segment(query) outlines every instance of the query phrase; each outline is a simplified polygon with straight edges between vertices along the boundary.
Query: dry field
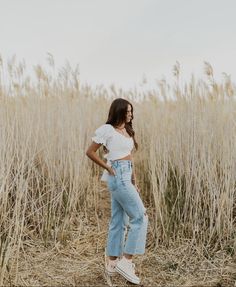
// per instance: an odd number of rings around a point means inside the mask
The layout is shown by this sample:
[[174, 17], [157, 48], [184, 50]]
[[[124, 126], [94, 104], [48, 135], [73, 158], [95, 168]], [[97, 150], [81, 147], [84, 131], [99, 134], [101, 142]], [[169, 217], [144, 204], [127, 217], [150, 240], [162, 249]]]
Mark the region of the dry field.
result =
[[[104, 249], [110, 212], [110, 202], [109, 193], [105, 184], [99, 181], [102, 170], [85, 156], [85, 151], [91, 141], [94, 129], [105, 122], [111, 101], [117, 97], [124, 97], [131, 101], [134, 107], [134, 126], [139, 149], [135, 154], [135, 165], [142, 196], [149, 214], [149, 225], [146, 255], [134, 258], [139, 273], [143, 279], [142, 286], [234, 286], [236, 278], [235, 228], [236, 208], [236, 115], [235, 86], [226, 74], [220, 84], [215, 82], [211, 66], [206, 62], [204, 79], [196, 80], [193, 76], [189, 83], [181, 84], [179, 64], [174, 67], [175, 84], [171, 86], [164, 80], [158, 82], [156, 89], [140, 93], [136, 90], [124, 91], [113, 86], [108, 89], [102, 86], [95, 88], [80, 85], [78, 69], [72, 70], [69, 65], [57, 70], [52, 57], [48, 56], [49, 68], [35, 67], [35, 80], [28, 76], [24, 62], [17, 62], [14, 57], [6, 63], [0, 58], [0, 262], [0, 286], [106, 286], [103, 271]], [[115, 286], [128, 286], [128, 282], [117, 276], [113, 282]], [[98, 153], [103, 156], [102, 148]]]

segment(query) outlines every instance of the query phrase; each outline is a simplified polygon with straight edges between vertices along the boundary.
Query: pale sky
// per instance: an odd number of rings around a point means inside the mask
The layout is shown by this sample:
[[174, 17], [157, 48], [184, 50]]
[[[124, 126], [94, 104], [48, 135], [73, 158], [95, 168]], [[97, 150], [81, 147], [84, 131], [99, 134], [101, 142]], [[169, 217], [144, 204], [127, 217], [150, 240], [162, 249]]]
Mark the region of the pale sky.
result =
[[54, 57], [57, 68], [61, 67], [67, 59], [72, 66], [79, 64], [80, 75], [81, 81], [93, 84], [109, 84], [114, 83], [121, 87], [130, 87], [141, 82], [144, 74], [147, 78], [148, 85], [165, 76], [167, 80], [172, 80], [172, 69], [175, 62], [179, 61], [182, 68], [183, 78], [188, 78], [192, 72], [196, 75], [204, 77], [203, 72], [203, 61], [209, 61], [212, 65], [217, 79], [222, 79], [222, 72], [230, 74], [233, 81], [236, 82], [236, 0], [115, 0], [0, 0], [0, 54], [5, 60], [15, 54], [18, 60], [25, 59], [28, 67], [38, 64], [47, 65], [47, 52], [51, 53]]

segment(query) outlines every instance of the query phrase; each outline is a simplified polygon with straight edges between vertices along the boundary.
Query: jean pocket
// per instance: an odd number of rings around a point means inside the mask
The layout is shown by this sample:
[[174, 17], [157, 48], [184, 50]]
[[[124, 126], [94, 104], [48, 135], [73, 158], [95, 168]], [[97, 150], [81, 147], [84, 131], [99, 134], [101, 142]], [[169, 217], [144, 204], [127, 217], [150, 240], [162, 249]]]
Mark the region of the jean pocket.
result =
[[123, 166], [120, 168], [120, 172], [121, 180], [124, 181], [130, 181], [131, 179], [132, 171], [130, 167], [126, 165], [127, 166]]
[[117, 184], [116, 179], [117, 177], [113, 175], [110, 175], [109, 173], [107, 180], [107, 184], [110, 191], [114, 191], [116, 188]]

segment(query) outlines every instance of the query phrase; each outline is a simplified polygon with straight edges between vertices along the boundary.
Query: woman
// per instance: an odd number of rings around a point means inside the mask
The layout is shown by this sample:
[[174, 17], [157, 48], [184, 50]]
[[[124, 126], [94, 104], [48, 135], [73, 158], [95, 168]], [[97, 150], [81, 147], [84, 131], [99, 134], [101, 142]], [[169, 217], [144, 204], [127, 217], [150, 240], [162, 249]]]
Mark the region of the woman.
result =
[[[148, 222], [148, 218], [146, 210], [140, 197], [134, 172], [134, 167], [131, 154], [133, 147], [138, 148], [138, 145], [134, 137], [135, 133], [132, 126], [133, 114], [133, 107], [130, 102], [122, 98], [117, 98], [112, 103], [109, 110], [108, 118], [107, 122], [96, 129], [95, 134], [92, 138], [92, 143], [85, 154], [96, 163], [105, 169], [102, 176], [101, 180], [106, 181], [111, 195], [111, 219], [109, 225], [108, 235], [106, 249], [106, 256], [108, 256], [105, 265], [106, 274], [112, 275], [117, 272], [134, 284], [140, 284], [140, 279], [135, 273], [135, 266], [132, 262], [133, 255], [138, 254], [144, 254], [145, 250], [146, 238]], [[106, 152], [109, 152], [104, 156], [108, 159], [106, 163], [100, 159], [96, 152], [102, 144]], [[125, 241], [125, 228], [127, 215], [129, 219], [129, 227]]]

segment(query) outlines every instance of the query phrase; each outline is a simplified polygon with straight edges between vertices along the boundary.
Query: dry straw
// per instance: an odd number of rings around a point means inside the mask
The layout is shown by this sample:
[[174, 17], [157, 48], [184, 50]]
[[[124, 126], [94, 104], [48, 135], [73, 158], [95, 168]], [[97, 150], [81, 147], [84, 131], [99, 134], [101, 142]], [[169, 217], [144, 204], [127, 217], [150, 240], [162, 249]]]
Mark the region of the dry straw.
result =
[[[205, 63], [206, 80], [196, 80], [193, 75], [189, 83], [181, 84], [180, 65], [177, 61], [173, 71], [177, 83], [172, 87], [163, 79], [157, 82], [157, 89], [140, 93], [136, 90], [124, 91], [113, 86], [92, 88], [87, 85], [80, 85], [78, 68], [72, 69], [69, 64], [60, 69], [56, 69], [53, 57], [48, 54], [49, 71], [39, 65], [35, 67], [35, 77], [29, 77], [26, 72], [24, 61], [17, 64], [16, 56], [9, 60], [7, 66], [0, 56], [0, 154], [1, 158], [0, 177], [0, 263], [0, 285], [43, 285], [68, 284], [80, 286], [97, 284], [104, 285], [103, 270], [103, 254], [110, 208], [107, 188], [99, 180], [102, 170], [86, 158], [85, 151], [91, 141], [91, 137], [95, 128], [105, 122], [111, 100], [119, 96], [132, 100], [134, 107], [134, 127], [140, 148], [135, 154], [135, 164], [142, 196], [148, 209], [150, 221], [146, 255], [138, 259], [140, 273], [147, 285], [154, 286], [171, 284], [185, 286], [232, 286], [235, 276], [234, 265], [236, 163], [235, 87], [231, 81], [230, 76], [225, 74], [223, 83], [218, 83], [214, 80], [213, 69], [209, 63]], [[117, 284], [127, 284], [118, 277]], [[101, 149], [98, 153], [103, 156]]]

